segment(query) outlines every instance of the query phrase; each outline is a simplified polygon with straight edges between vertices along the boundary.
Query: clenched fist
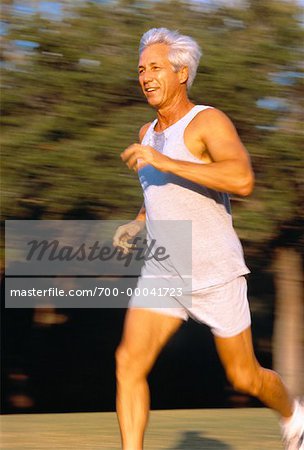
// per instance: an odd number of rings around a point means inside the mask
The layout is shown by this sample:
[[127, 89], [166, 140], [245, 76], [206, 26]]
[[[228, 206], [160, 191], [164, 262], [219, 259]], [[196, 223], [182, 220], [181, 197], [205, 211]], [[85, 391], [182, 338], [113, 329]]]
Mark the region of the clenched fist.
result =
[[165, 172], [169, 170], [171, 159], [156, 150], [152, 147], [139, 144], [135, 143], [130, 146], [121, 154], [121, 158], [127, 165], [131, 169], [137, 171], [148, 164], [152, 166], [161, 171]]

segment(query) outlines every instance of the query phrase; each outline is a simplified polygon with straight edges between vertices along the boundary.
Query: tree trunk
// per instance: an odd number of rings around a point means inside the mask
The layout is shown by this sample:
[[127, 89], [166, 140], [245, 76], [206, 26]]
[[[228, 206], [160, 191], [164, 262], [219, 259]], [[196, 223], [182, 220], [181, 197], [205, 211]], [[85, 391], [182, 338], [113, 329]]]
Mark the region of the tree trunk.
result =
[[304, 309], [303, 286], [303, 275], [301, 255], [293, 248], [277, 248], [275, 256], [275, 278], [276, 296], [275, 315], [273, 345], [273, 353], [274, 369], [280, 373], [292, 395], [298, 395], [303, 394], [304, 384]]

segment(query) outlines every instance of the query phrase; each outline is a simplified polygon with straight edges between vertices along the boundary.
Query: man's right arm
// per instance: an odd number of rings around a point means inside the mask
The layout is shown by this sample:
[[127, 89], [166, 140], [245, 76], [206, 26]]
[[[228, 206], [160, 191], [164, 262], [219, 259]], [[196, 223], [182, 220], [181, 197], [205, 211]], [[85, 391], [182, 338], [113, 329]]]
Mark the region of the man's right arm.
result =
[[146, 212], [145, 205], [144, 202], [138, 214], [135, 219], [135, 221], [145, 221], [146, 219]]
[[139, 140], [141, 144], [143, 140], [146, 133], [148, 129], [151, 124], [151, 122], [149, 122], [147, 123], [141, 127], [140, 131], [139, 132]]
[[[124, 253], [128, 253], [132, 249], [132, 245], [128, 242], [133, 238], [139, 233], [141, 232], [145, 225], [146, 215], [146, 211], [144, 203], [143, 204], [135, 219], [127, 224], [118, 227], [113, 238], [113, 245], [116, 247], [120, 247]], [[139, 132], [139, 139], [141, 143], [150, 125], [150, 122], [142, 126]]]
[[[139, 132], [139, 140], [141, 144], [143, 140], [146, 133], [148, 129], [151, 124], [151, 122], [149, 122], [142, 126]], [[146, 211], [144, 203], [143, 204], [138, 214], [135, 219], [137, 221], [145, 221], [146, 217]]]

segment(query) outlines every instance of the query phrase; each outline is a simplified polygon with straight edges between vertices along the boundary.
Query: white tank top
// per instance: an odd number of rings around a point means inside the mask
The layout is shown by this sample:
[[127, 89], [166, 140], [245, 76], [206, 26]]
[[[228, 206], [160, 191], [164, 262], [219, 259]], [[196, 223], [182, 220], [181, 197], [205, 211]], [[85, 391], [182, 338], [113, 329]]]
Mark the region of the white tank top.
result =
[[[211, 189], [172, 174], [164, 173], [149, 165], [142, 168], [139, 172], [139, 178], [143, 189], [146, 212], [146, 222], [149, 239], [153, 239], [153, 221], [192, 221], [192, 291], [228, 282], [239, 276], [249, 273], [244, 261], [243, 252], [240, 242], [233, 228], [229, 198], [228, 194]], [[205, 164], [189, 151], [184, 142], [184, 132], [187, 126], [199, 112], [210, 107], [196, 105], [182, 118], [162, 132], [154, 132], [157, 119], [152, 122], [145, 135], [142, 144], [151, 146], [165, 155], [176, 160], [181, 160], [201, 164]], [[182, 235], [178, 240], [176, 235], [171, 236], [167, 231], [165, 246], [171, 249], [175, 247], [176, 258], [170, 258], [161, 262], [158, 268], [156, 261], [147, 261], [141, 275], [146, 276], [158, 272], [175, 275], [184, 271], [179, 267], [179, 263], [183, 258]], [[166, 222], [166, 231], [170, 223]]]

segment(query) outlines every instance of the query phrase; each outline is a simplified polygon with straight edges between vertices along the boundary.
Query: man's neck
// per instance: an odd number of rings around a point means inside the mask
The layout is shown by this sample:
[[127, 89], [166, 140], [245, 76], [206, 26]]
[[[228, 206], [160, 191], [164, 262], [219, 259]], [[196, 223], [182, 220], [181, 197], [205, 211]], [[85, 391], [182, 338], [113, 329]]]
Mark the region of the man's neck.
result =
[[187, 98], [170, 104], [170, 106], [166, 106], [158, 110], [157, 113], [158, 123], [157, 121], [156, 131], [162, 131], [175, 123], [179, 120], [192, 109], [195, 105]]

